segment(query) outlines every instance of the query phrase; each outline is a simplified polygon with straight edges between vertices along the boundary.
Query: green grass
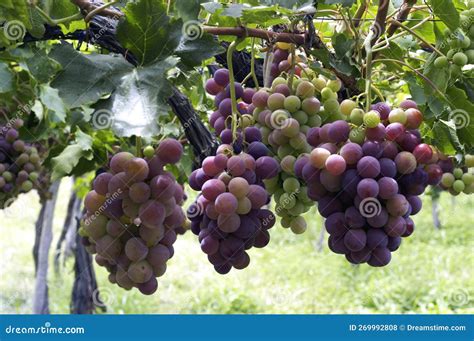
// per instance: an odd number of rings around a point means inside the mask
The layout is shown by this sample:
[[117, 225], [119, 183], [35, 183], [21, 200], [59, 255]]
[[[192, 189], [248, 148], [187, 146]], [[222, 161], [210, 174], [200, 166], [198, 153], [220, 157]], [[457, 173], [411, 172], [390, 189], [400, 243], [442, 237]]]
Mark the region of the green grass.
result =
[[[452, 201], [445, 193], [441, 199], [441, 219], [444, 224], [443, 229], [435, 230], [432, 224], [430, 198], [424, 197], [425, 208], [415, 219], [417, 226], [414, 234], [403, 242], [399, 250], [393, 254], [392, 262], [386, 268], [372, 268], [366, 265], [352, 266], [342, 256], [331, 253], [325, 243], [322, 252], [317, 252], [316, 245], [323, 221], [314, 210], [307, 214], [309, 229], [304, 235], [297, 236], [276, 225], [272, 230], [272, 240], [265, 249], [251, 249], [251, 265], [243, 271], [233, 270], [225, 276], [216, 274], [200, 249], [195, 236], [189, 233], [179, 239], [175, 246], [175, 256], [169, 263], [168, 271], [159, 281], [159, 291], [152, 296], [143, 296], [137, 290], [125, 291], [107, 282], [107, 272], [102, 268], [96, 268], [99, 286], [109, 313], [129, 314], [204, 313], [311, 313], [324, 314], [337, 313], [474, 313], [474, 232], [472, 224], [474, 218], [473, 197], [461, 196]], [[34, 286], [34, 268], [31, 254], [34, 238], [34, 224], [39, 208], [36, 194], [23, 195], [11, 208], [0, 213], [0, 313], [30, 313]], [[50, 305], [52, 313], [68, 313], [73, 277], [73, 259], [68, 259], [58, 275], [50, 270]], [[54, 226], [55, 244], [61, 228], [69, 195], [69, 182], [62, 185]]]

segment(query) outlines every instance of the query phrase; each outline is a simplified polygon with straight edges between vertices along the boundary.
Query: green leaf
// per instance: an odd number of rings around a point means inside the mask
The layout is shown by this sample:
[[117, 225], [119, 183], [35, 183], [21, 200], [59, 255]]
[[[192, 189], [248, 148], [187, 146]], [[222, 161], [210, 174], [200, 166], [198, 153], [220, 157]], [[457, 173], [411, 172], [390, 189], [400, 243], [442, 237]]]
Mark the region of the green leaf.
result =
[[[10, 26], [15, 28], [14, 34], [16, 36], [18, 31], [22, 30], [24, 31], [32, 28], [29, 16], [29, 6], [27, 0], [16, 0], [12, 3], [15, 5], [11, 6], [9, 5], [11, 4], [8, 0], [4, 5], [3, 0], [0, 6], [0, 18], [6, 20], [6, 24], [10, 24]], [[19, 40], [19, 38], [13, 40]]]
[[184, 40], [178, 47], [176, 51], [176, 55], [181, 58], [181, 61], [188, 66], [195, 66], [200, 65], [202, 61], [210, 58], [218, 54], [225, 52], [225, 49], [216, 41], [212, 35], [208, 34], [204, 34], [201, 38], [190, 40]]
[[206, 11], [211, 14], [214, 14], [215, 12], [223, 7], [222, 4], [215, 2], [205, 2], [207, 3], [203, 3], [202, 6], [204, 9]]
[[157, 60], [163, 60], [172, 55], [179, 44], [182, 34], [182, 20], [171, 21], [166, 14], [166, 5], [160, 1], [150, 0], [138, 0], [140, 1], [128, 3], [124, 11], [126, 15], [124, 20], [120, 22], [117, 28], [117, 38], [125, 48], [131, 51], [138, 59], [140, 65], [150, 64]]
[[56, 60], [49, 58], [45, 51], [45, 50], [35, 49], [32, 52], [35, 54], [30, 58], [25, 58], [24, 62], [20, 62], [20, 65], [29, 71], [33, 77], [41, 83], [48, 83], [56, 74], [61, 68], [61, 66]]
[[176, 0], [175, 5], [175, 9], [177, 12], [180, 18], [185, 22], [191, 20], [197, 20], [199, 13], [201, 9], [201, 4], [204, 0]]
[[63, 44], [61, 45], [56, 45], [50, 53], [50, 57], [55, 60], [61, 65], [63, 69], [52, 82], [51, 86], [59, 90], [59, 94], [68, 108], [75, 108], [80, 106], [97, 102], [102, 96], [110, 94], [114, 90], [120, 79], [125, 73], [129, 72], [134, 68], [122, 56], [110, 54], [111, 55], [100, 55], [96, 54], [86, 55], [82, 54], [74, 49], [72, 45]]
[[232, 4], [223, 10], [222, 15], [231, 17], [236, 18], [240, 18], [242, 15], [244, 7], [244, 5], [240, 4]]
[[[168, 113], [167, 100], [171, 94], [171, 85], [167, 79], [167, 70], [176, 65], [177, 59], [173, 58], [169, 58], [151, 65], [134, 69], [129, 73], [122, 76], [115, 90], [110, 98], [99, 105], [97, 113], [101, 110], [106, 110], [111, 114], [112, 128], [117, 136], [127, 137], [135, 135], [145, 137], [153, 137], [159, 131], [157, 123], [159, 117]], [[93, 121], [98, 119], [93, 116]]]
[[43, 0], [43, 8], [47, 14], [48, 14], [54, 19], [59, 19], [71, 16], [79, 12], [79, 10], [77, 6], [73, 4], [70, 0]]
[[4, 93], [9, 92], [13, 90], [13, 84], [14, 76], [13, 74], [6, 63], [1, 62], [0, 65], [0, 93]]
[[323, 0], [322, 3], [329, 5], [340, 4], [344, 7], [350, 7], [357, 1], [355, 0]]
[[66, 117], [66, 107], [63, 101], [59, 95], [59, 91], [47, 85], [40, 85], [40, 93], [39, 97], [44, 106], [51, 112], [51, 121], [56, 122], [64, 122]]
[[85, 157], [88, 159], [92, 159], [92, 145], [93, 139], [88, 135], [84, 133], [78, 128], [76, 132], [76, 136], [75, 143], [68, 146], [57, 156], [51, 159], [52, 169], [52, 179], [56, 180], [68, 175], [72, 172], [74, 168], [79, 162], [81, 158]]
[[435, 15], [439, 17], [453, 32], [459, 27], [460, 23], [460, 18], [459, 14], [454, 5], [452, 1], [440, 0], [427, 0], [427, 2], [432, 8]]
[[32, 36], [36, 38], [40, 38], [44, 36], [46, 30], [45, 29], [44, 25], [45, 21], [44, 20], [41, 16], [36, 8], [32, 7], [28, 9], [31, 26], [31, 28], [29, 31]]

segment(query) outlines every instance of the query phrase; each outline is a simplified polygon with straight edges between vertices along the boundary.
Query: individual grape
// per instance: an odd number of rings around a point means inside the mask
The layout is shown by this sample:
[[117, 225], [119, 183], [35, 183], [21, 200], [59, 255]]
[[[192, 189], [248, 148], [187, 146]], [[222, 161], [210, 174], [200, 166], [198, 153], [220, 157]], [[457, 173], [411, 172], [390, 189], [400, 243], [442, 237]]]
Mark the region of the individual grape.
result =
[[398, 122], [394, 122], [386, 126], [385, 130], [387, 139], [391, 141], [395, 141], [397, 139], [401, 136], [402, 136], [405, 131], [405, 128], [403, 124]]
[[347, 232], [344, 236], [344, 243], [345, 245], [350, 251], [355, 252], [362, 250], [365, 246], [367, 242], [367, 237], [366, 232], [362, 229], [352, 229]]
[[126, 242], [124, 250], [125, 250], [125, 253], [129, 259], [133, 262], [137, 262], [143, 260], [147, 257], [148, 253], [148, 248], [143, 240], [138, 238], [131, 238]]
[[350, 206], [350, 207], [346, 209], [344, 215], [347, 226], [352, 229], [357, 229], [362, 228], [365, 226], [366, 222], [365, 218], [364, 218], [356, 207], [352, 206]]
[[386, 158], [383, 158], [379, 160], [380, 168], [380, 174], [382, 177], [395, 178], [397, 171], [396, 165], [394, 161], [390, 159]]
[[373, 128], [377, 127], [380, 122], [380, 114], [376, 111], [369, 111], [368, 113], [364, 114], [363, 119], [363, 123], [369, 128]]
[[369, 229], [367, 232], [367, 244], [366, 242], [367, 247], [371, 250], [373, 250], [379, 247], [383, 248], [387, 247], [389, 239], [387, 235], [384, 231], [383, 229]]
[[463, 181], [461, 180], [455, 180], [452, 186], [452, 188], [456, 193], [460, 193], [465, 189], [465, 185]]
[[395, 195], [386, 202], [387, 211], [393, 216], [403, 216], [407, 213], [409, 208], [409, 204], [404, 195], [400, 194]]
[[359, 128], [352, 129], [349, 135], [349, 140], [360, 145], [363, 144], [366, 136], [365, 135], [365, 129], [361, 128], [363, 127], [357, 127]]
[[342, 156], [333, 154], [334, 155], [331, 155], [326, 159], [325, 166], [328, 172], [335, 176], [340, 175], [346, 170], [346, 162], [344, 158]]
[[125, 173], [128, 179], [131, 181], [139, 182], [144, 180], [148, 177], [149, 171], [149, 169], [147, 161], [141, 158], [132, 158], [132, 159], [128, 161], [125, 167]]
[[388, 221], [389, 217], [389, 216], [385, 208], [381, 208], [380, 212], [374, 212], [377, 214], [372, 217], [367, 218], [367, 221], [370, 226], [376, 228], [380, 228], [386, 225]]
[[267, 100], [268, 102], [269, 95], [266, 91], [262, 90], [260, 90], [256, 92], [252, 98], [252, 103], [255, 107], [260, 108], [264, 108], [267, 104]]
[[418, 129], [423, 121], [423, 116], [421, 112], [418, 109], [414, 108], [410, 108], [405, 111], [405, 112], [407, 119], [405, 125], [407, 129]]
[[349, 138], [350, 128], [349, 124], [345, 121], [341, 120], [339, 120], [332, 123], [331, 124], [328, 130], [328, 137], [330, 142], [336, 143], [345, 142]]
[[418, 163], [424, 164], [429, 162], [433, 155], [432, 147], [427, 144], [418, 144], [413, 151], [413, 154], [416, 159]]
[[347, 99], [345, 100], [343, 100], [340, 105], [340, 110], [342, 114], [346, 116], [350, 116], [351, 112], [357, 107], [357, 103], [354, 101]]
[[379, 190], [379, 195], [382, 199], [387, 200], [391, 198], [396, 194], [398, 193], [398, 185], [396, 181], [393, 178], [389, 177], [383, 177], [378, 180]]
[[347, 164], [351, 165], [356, 164], [363, 157], [363, 153], [362, 149], [359, 144], [353, 143], [347, 143], [342, 147], [340, 151], [340, 155], [343, 157]]
[[132, 263], [129, 267], [127, 272], [128, 276], [133, 282], [138, 283], [144, 283], [148, 281], [152, 278], [153, 274], [153, 269], [149, 263], [145, 260], [143, 260], [138, 262]]
[[301, 109], [309, 115], [314, 115], [318, 113], [319, 113], [321, 104], [320, 105], [320, 101], [316, 98], [314, 97], [310, 97], [304, 99], [301, 104]]
[[376, 127], [372, 128], [367, 128], [365, 132], [366, 132], [366, 137], [368, 140], [375, 141], [383, 141], [385, 137], [386, 132], [385, 131], [385, 126], [381, 123], [379, 123]]
[[268, 96], [267, 104], [268, 108], [272, 111], [274, 111], [278, 109], [282, 109], [284, 108], [285, 96], [282, 94], [278, 93], [274, 93]]
[[387, 224], [384, 229], [388, 236], [393, 237], [398, 237], [402, 236], [405, 232], [406, 228], [406, 222], [404, 218], [399, 216], [397, 217], [390, 217]]
[[388, 119], [390, 123], [395, 123], [397, 122], [403, 125], [407, 122], [407, 117], [406, 112], [402, 109], [404, 108], [397, 108], [399, 109], [395, 109], [390, 112]]
[[179, 141], [172, 139], [168, 138], [161, 141], [156, 151], [157, 155], [163, 162], [173, 164], [177, 163], [180, 159], [182, 155], [183, 151], [183, 147]]
[[359, 126], [363, 124], [363, 118], [365, 113], [362, 109], [356, 108], [352, 110], [350, 114], [349, 119], [351, 123], [357, 126]]
[[230, 71], [224, 68], [222, 68], [217, 70], [216, 70], [213, 76], [213, 78], [216, 84], [220, 85], [222, 87], [228, 86], [230, 78], [229, 72]]
[[376, 141], [366, 141], [362, 146], [362, 150], [364, 155], [367, 156], [372, 156], [378, 159], [382, 157], [383, 153], [383, 145], [380, 143]]
[[156, 292], [156, 291], [158, 288], [158, 283], [156, 279], [157, 278], [152, 277], [147, 282], [138, 284], [137, 287], [142, 294], [147, 295], [151, 295]]
[[331, 154], [329, 151], [323, 148], [316, 148], [311, 151], [311, 153], [309, 159], [310, 162], [313, 167], [321, 169], [325, 167], [326, 160], [328, 159]]
[[117, 174], [126, 170], [126, 166], [128, 162], [129, 161], [134, 157], [131, 153], [125, 152], [119, 152], [112, 157], [110, 161], [110, 167], [111, 171], [115, 174]]
[[372, 251], [370, 259], [366, 262], [370, 265], [375, 267], [379, 267], [387, 265], [391, 260], [391, 254], [387, 247], [377, 247]]
[[225, 192], [226, 192], [226, 186], [221, 180], [215, 179], [211, 179], [207, 181], [206, 181], [202, 187], [202, 193], [204, 197], [210, 201], [214, 201], [221, 194]]
[[140, 205], [139, 213], [139, 217], [143, 225], [149, 228], [153, 228], [157, 227], [163, 223], [165, 218], [165, 210], [164, 206], [160, 203], [156, 201], [152, 200], [148, 200], [148, 201]]
[[376, 180], [368, 178], [364, 179], [362, 179], [359, 183], [357, 187], [357, 194], [362, 198], [375, 198], [378, 196], [379, 192], [380, 191], [379, 186]]
[[306, 221], [305, 221], [303, 217], [299, 216], [291, 220], [290, 227], [293, 233], [297, 234], [301, 234], [305, 232], [307, 227]]
[[229, 215], [235, 212], [237, 208], [238, 204], [237, 198], [233, 195], [230, 193], [223, 193], [219, 195], [218, 195], [216, 199], [215, 200], [215, 206], [216, 210], [219, 214], [228, 215]]
[[411, 173], [415, 170], [417, 165], [417, 161], [415, 157], [412, 153], [404, 151], [398, 154], [395, 159], [395, 163], [397, 167], [398, 172], [402, 174], [407, 174]]
[[379, 162], [375, 157], [369, 156], [364, 156], [358, 161], [357, 166], [357, 170], [360, 176], [364, 178], [376, 178], [380, 173], [380, 166]]
[[[238, 177], [234, 177], [236, 178], [231, 179], [228, 185], [229, 192], [233, 194], [237, 199], [241, 199], [245, 197], [246, 197], [250, 190], [250, 187], [248, 182], [244, 178]], [[223, 193], [225, 190], [225, 184], [223, 187]], [[207, 198], [211, 201], [215, 199], [211, 199]], [[203, 195], [204, 193], [204, 188], [203, 190]]]
[[406, 198], [409, 203], [412, 210], [411, 213], [411, 215], [415, 215], [420, 212], [420, 211], [422, 207], [422, 203], [421, 199], [417, 196], [412, 195], [407, 197]]

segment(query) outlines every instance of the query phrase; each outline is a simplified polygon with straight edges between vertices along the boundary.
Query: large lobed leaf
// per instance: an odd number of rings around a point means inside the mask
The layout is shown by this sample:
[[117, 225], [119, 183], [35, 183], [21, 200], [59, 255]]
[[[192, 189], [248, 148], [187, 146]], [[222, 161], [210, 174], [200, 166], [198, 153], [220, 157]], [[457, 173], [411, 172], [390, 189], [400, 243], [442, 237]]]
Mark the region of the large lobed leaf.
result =
[[117, 31], [117, 38], [125, 48], [131, 51], [138, 59], [140, 65], [150, 64], [158, 60], [163, 60], [172, 55], [179, 44], [182, 34], [182, 20], [172, 20], [167, 16], [165, 4], [160, 1], [150, 0], [142, 0], [129, 3], [124, 10], [126, 17], [118, 26]]

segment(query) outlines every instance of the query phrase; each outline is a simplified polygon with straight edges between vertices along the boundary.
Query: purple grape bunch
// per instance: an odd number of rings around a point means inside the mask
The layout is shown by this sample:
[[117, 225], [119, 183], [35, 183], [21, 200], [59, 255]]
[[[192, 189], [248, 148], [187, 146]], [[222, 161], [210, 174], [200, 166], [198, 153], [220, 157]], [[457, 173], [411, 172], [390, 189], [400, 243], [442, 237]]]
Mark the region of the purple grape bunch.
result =
[[6, 124], [0, 126], [0, 210], [10, 205], [19, 194], [28, 192], [38, 185], [38, 180], [41, 169], [41, 159], [37, 148], [33, 145], [22, 140], [19, 134], [19, 130], [24, 124], [23, 120], [18, 118], [12, 120]]
[[[269, 229], [275, 224], [275, 215], [264, 207], [270, 202], [270, 196], [263, 186], [262, 180], [275, 177], [279, 171], [279, 164], [271, 157], [267, 156], [268, 150], [264, 144], [256, 140], [244, 146], [244, 151], [237, 154], [230, 144], [222, 144], [218, 149], [216, 155], [207, 157], [202, 163], [202, 167], [192, 172], [189, 181], [191, 188], [201, 192], [194, 204], [189, 207], [187, 213], [188, 217], [191, 221], [191, 229], [194, 234], [198, 235], [201, 248], [217, 272], [221, 274], [227, 274], [232, 268], [243, 269], [249, 265], [250, 259], [246, 251], [252, 247], [263, 248], [269, 243], [270, 238]], [[244, 130], [245, 140], [250, 141], [249, 136], [254, 133], [258, 134], [258, 129], [250, 127]]]
[[262, 140], [269, 148], [275, 160], [279, 163], [282, 170], [277, 177], [264, 181], [266, 189], [272, 194], [275, 200], [275, 210], [277, 215], [281, 217], [281, 223], [284, 228], [289, 228], [296, 234], [303, 233], [307, 227], [306, 220], [301, 216], [315, 205], [307, 195], [306, 185], [297, 175], [294, 169], [299, 170], [301, 163], [300, 158], [311, 151], [311, 146], [308, 144], [306, 134], [313, 127], [319, 127], [322, 121], [320, 114], [321, 105], [316, 96], [315, 87], [310, 81], [300, 78], [295, 78], [291, 84], [288, 80], [282, 77], [276, 77], [273, 82], [271, 89], [262, 89], [255, 93], [252, 99], [254, 107], [253, 115], [262, 136]]
[[[401, 108], [392, 109], [385, 103], [379, 103], [373, 107], [368, 118], [364, 118], [364, 123], [357, 127], [352, 126], [344, 119], [325, 124], [321, 127], [311, 128], [307, 135], [308, 141], [314, 148], [309, 155], [302, 156], [294, 172], [305, 181], [308, 189], [308, 197], [317, 202], [319, 212], [325, 219], [325, 227], [329, 234], [329, 248], [335, 253], [344, 254], [349, 262], [356, 264], [366, 263], [375, 267], [385, 266], [391, 261], [391, 253], [399, 248], [403, 237], [408, 237], [413, 233], [415, 226], [411, 217], [421, 211], [422, 203], [419, 197], [429, 183], [438, 180], [430, 179], [423, 166], [432, 160], [432, 150], [422, 143], [418, 130], [420, 113], [412, 111], [417, 109], [413, 101], [402, 103]], [[410, 107], [415, 118], [407, 119], [406, 113], [410, 114]]]
[[98, 175], [93, 182], [93, 188], [85, 197], [84, 204], [87, 211], [82, 221], [79, 233], [88, 252], [95, 255], [95, 260], [97, 264], [106, 268], [109, 273], [109, 281], [127, 290], [136, 287], [142, 294], [151, 295], [158, 289], [157, 277], [164, 275], [168, 260], [174, 256], [173, 245], [177, 238], [177, 233], [188, 223], [182, 206], [186, 198], [183, 187], [165, 167], [169, 164], [176, 164], [184, 151], [179, 141], [172, 139], [164, 139], [155, 150], [151, 146], [144, 149], [145, 158], [137, 157], [128, 152], [118, 152], [109, 161], [108, 170]]

